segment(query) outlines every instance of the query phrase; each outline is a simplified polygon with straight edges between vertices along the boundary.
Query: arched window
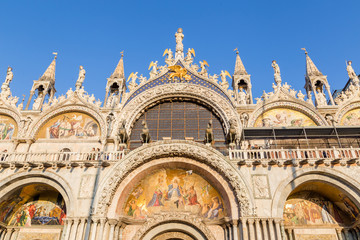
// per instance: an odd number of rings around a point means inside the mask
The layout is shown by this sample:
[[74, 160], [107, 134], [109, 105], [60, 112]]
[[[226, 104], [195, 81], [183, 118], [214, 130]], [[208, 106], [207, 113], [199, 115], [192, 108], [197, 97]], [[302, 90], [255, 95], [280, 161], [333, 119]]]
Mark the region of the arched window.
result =
[[141, 146], [140, 135], [143, 127], [141, 121], [146, 120], [149, 129], [152, 141], [158, 141], [167, 138], [184, 140], [185, 139], [203, 143], [208, 122], [212, 119], [213, 126], [213, 130], [215, 141], [214, 147], [220, 150], [226, 150], [225, 139], [225, 133], [220, 119], [215, 112], [211, 110], [207, 107], [201, 104], [190, 101], [168, 100], [152, 107], [148, 108], [135, 123], [132, 129], [130, 140], [130, 148], [132, 149]]

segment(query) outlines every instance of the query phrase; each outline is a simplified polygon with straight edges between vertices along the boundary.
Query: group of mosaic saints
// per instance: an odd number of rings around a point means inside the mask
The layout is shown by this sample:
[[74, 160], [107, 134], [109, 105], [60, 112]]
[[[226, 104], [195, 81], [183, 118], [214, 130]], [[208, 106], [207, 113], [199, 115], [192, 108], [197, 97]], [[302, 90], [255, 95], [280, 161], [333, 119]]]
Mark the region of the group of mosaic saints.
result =
[[[126, 148], [130, 140], [125, 127], [127, 121], [123, 120], [122, 120], [119, 127], [117, 131], [117, 140], [119, 144], [120, 147], [125, 148]], [[207, 146], [211, 146], [215, 142], [215, 138], [212, 125], [212, 120], [210, 120], [207, 125], [207, 127], [205, 131], [205, 135], [204, 142]], [[237, 133], [234, 121], [232, 120], [228, 123], [230, 123], [230, 127], [227, 136], [227, 141], [230, 146], [234, 146], [237, 140]], [[143, 128], [140, 134], [140, 139], [142, 144], [147, 144], [151, 142], [150, 130], [149, 129], [147, 124], [145, 120], [143, 120], [142, 123]]]

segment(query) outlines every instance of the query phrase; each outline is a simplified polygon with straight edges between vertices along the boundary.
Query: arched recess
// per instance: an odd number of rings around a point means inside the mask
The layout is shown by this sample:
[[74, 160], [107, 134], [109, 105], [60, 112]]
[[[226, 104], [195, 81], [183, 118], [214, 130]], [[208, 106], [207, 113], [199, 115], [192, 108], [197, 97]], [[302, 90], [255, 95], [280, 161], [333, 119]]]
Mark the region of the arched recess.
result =
[[272, 202], [272, 216], [275, 218], [282, 218], [285, 203], [288, 198], [293, 191], [302, 184], [315, 181], [322, 182], [335, 187], [348, 196], [351, 201], [358, 206], [360, 206], [360, 188], [359, 190], [360, 183], [356, 180], [338, 171], [329, 169], [324, 167], [319, 167], [316, 169], [312, 168], [302, 169], [297, 171], [293, 173], [293, 175], [282, 181], [277, 188], [274, 194]]
[[48, 172], [44, 172], [35, 170], [30, 173], [29, 172], [25, 172], [14, 174], [8, 177], [0, 182], [0, 201], [8, 194], [21, 187], [31, 184], [45, 184], [50, 186], [58, 191], [61, 195], [65, 202], [67, 215], [72, 215], [74, 210], [74, 206], [76, 206], [76, 201], [74, 197], [69, 184], [62, 178], [56, 174]]
[[[216, 112], [223, 121], [225, 125], [224, 128], [227, 133], [230, 126], [229, 121], [234, 119], [238, 132], [238, 136], [241, 132], [241, 126], [239, 117], [231, 102], [219, 94], [206, 87], [199, 85], [195, 85], [183, 83], [178, 83], [176, 84], [167, 84], [154, 87], [139, 94], [126, 105], [123, 108], [119, 116], [119, 120], [126, 119], [126, 128], [129, 133], [131, 131], [131, 127], [137, 118], [139, 118], [143, 111], [150, 106], [158, 103], [163, 99], [169, 99], [174, 98], [179, 99], [183, 98], [201, 102], [205, 105], [211, 107]], [[117, 129], [120, 121], [117, 122], [113, 129]]]
[[[204, 224], [192, 222], [194, 223], [192, 224], [188, 222], [183, 222], [179, 221], [173, 222], [171, 220], [171, 215], [166, 217], [170, 219], [165, 222], [161, 222], [155, 221], [149, 224], [149, 226], [143, 226], [137, 233], [132, 240], [157, 240], [159, 236], [163, 235], [163, 237], [167, 233], [182, 233], [189, 237], [186, 239], [207, 240], [215, 240], [215, 239], [211, 232], [206, 228]], [[162, 239], [167, 239], [166, 237]]]
[[257, 119], [267, 112], [268, 111], [278, 108], [283, 108], [293, 110], [305, 115], [315, 122], [316, 125], [321, 126], [325, 126], [329, 124], [326, 121], [320, 114], [316, 112], [315, 108], [307, 106], [307, 104], [306, 103], [302, 104], [290, 101], [278, 100], [279, 101], [274, 101], [270, 103], [265, 103], [265, 104], [258, 107], [252, 114], [249, 120], [249, 125], [247, 126], [253, 127]]
[[[4, 115], [4, 119], [1, 119], [0, 122], [2, 124], [8, 125], [6, 127], [1, 126], [1, 130], [0, 135], [1, 133], [0, 140], [11, 140], [13, 136], [14, 137], [16, 137], [21, 134], [20, 133], [19, 128], [21, 119], [19, 115], [15, 112], [5, 108], [0, 108], [0, 117]], [[8, 135], [3, 131], [6, 131], [8, 129], [9, 125], [10, 124], [14, 125], [13, 133], [12, 134], [10, 139], [5, 139], [7, 138], [3, 136], [4, 134]]]
[[94, 109], [81, 105], [69, 105], [71, 106], [59, 107], [58, 109], [51, 111], [45, 115], [43, 116], [36, 122], [31, 126], [31, 131], [29, 135], [30, 138], [35, 138], [39, 131], [48, 121], [57, 116], [65, 113], [78, 112], [88, 115], [96, 120], [100, 127], [100, 139], [102, 139], [106, 137], [106, 122], [100, 114]]
[[[358, 119], [360, 112], [359, 114], [360, 108], [360, 102], [358, 101], [347, 104], [339, 109], [336, 113], [334, 118], [337, 123], [337, 125], [349, 125], [348, 122], [351, 125], [360, 125], [359, 119]], [[345, 117], [349, 118], [348, 121], [344, 121], [344, 118], [347, 118]], [[357, 110], [356, 114], [352, 112], [356, 112], [355, 111]]]
[[[177, 141], [161, 141], [145, 145], [129, 153], [122, 161], [118, 162], [106, 176], [99, 186], [96, 196], [96, 207], [95, 211], [97, 215], [105, 216], [114, 210], [120, 195], [119, 186], [124, 182], [123, 187], [127, 185], [124, 181], [132, 178], [137, 169], [149, 162], [153, 163], [159, 159], [160, 163], [162, 158], [172, 158], [181, 157], [190, 159], [190, 161], [195, 161], [206, 165], [210, 168], [219, 173], [229, 186], [233, 193], [233, 199], [236, 203], [237, 212], [232, 209], [232, 217], [236, 219], [239, 215], [246, 216], [252, 214], [253, 199], [250, 188], [248, 189], [249, 184], [247, 184], [241, 174], [233, 165], [228, 162], [222, 154], [210, 147], [189, 141]], [[109, 206], [111, 206], [112, 211], [109, 211]], [[126, 178], [130, 174], [132, 177]], [[176, 158], [172, 161], [176, 162]], [[234, 208], [232, 204], [231, 209]]]

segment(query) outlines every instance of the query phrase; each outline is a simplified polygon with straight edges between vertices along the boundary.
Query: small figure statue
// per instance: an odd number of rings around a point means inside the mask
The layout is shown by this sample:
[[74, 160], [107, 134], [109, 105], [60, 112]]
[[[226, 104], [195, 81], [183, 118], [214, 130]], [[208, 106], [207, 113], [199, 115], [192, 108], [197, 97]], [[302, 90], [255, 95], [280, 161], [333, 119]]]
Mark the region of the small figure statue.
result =
[[326, 120], [330, 126], [333, 126], [335, 121], [334, 122], [334, 118], [331, 114], [327, 114], [325, 117]]
[[68, 100], [74, 93], [71, 87], [67, 92], [66, 95]]
[[280, 69], [278, 65], [274, 59], [272, 62], [272, 63], [271, 67], [272, 66], [274, 70], [274, 79], [277, 85], [280, 85], [281, 83]]
[[131, 78], [131, 81], [128, 86], [130, 91], [131, 91], [137, 87], [136, 79], [138, 78], [137, 74], [139, 73], [137, 72], [133, 73], [132, 72], [128, 78], [128, 83]]
[[88, 101], [89, 103], [94, 104], [94, 101], [97, 99], [93, 96], [95, 95], [93, 94], [89, 97]]
[[79, 69], [79, 74], [78, 78], [76, 82], [76, 90], [79, 90], [81, 88], [85, 78], [85, 74], [86, 72], [84, 68], [82, 67], [84, 66], [80, 66]]
[[109, 113], [107, 117], [106, 116], [107, 130], [107, 137], [109, 137], [111, 135], [112, 127], [113, 124], [112, 124], [115, 118], [113, 113]]
[[167, 60], [172, 60], [173, 56], [172, 50], [170, 49], [165, 49], [164, 54], [163, 52], [163, 56], [167, 55], [166, 61]]
[[43, 92], [39, 92], [38, 97], [34, 100], [33, 107], [32, 109], [35, 110], [39, 110], [40, 108], [40, 107], [42, 100], [43, 96]]
[[216, 74], [209, 76], [209, 79], [212, 81], [216, 83], [218, 79], [219, 76]]
[[120, 142], [118, 143], [122, 145], [126, 145], [128, 144], [128, 140], [129, 138], [127, 133], [126, 130], [125, 126], [126, 122], [124, 119], [121, 123], [120, 127], [118, 129], [117, 136], [117, 140]]
[[[243, 128], [247, 127], [247, 123], [248, 123], [249, 116], [248, 114], [244, 112], [244, 114], [243, 112], [240, 116], [240, 118], [242, 125]], [[231, 129], [231, 125], [230, 123], [230, 127]]]
[[204, 60], [203, 61], [199, 61], [200, 65], [200, 70], [201, 68], [200, 73], [202, 75], [206, 75], [207, 73], [206, 65], [208, 67], [209, 67], [208, 63]]
[[303, 100], [304, 102], [304, 98], [305, 96], [301, 91], [300, 89], [297, 95], [297, 96], [299, 100]]
[[239, 95], [239, 104], [242, 104], [243, 105], [247, 104], [247, 93], [244, 91], [242, 87], [239, 89], [238, 97]]
[[229, 145], [235, 145], [235, 144], [237, 138], [237, 134], [234, 120], [232, 120], [234, 119], [230, 120], [230, 126], [228, 134], [228, 141]]
[[323, 93], [318, 87], [317, 92], [318, 106], [323, 106], [327, 105], [326, 97], [324, 93]]
[[154, 61], [152, 61], [149, 66], [148, 70], [152, 69], [151, 70], [150, 73], [150, 77], [151, 79], [155, 78], [158, 73], [157, 70], [158, 70], [157, 67], [158, 61], [152, 62]]
[[212, 126], [212, 120], [210, 120], [207, 126], [207, 128], [205, 132], [205, 137], [204, 141], [206, 145], [211, 145], [212, 141], [213, 143], [214, 138]]
[[220, 85], [224, 88], [222, 89], [227, 89], [229, 88], [229, 84], [226, 78], [226, 76], [229, 76], [231, 79], [231, 76], [227, 70], [223, 71], [225, 70], [221, 70], [220, 76], [221, 80], [221, 81]]
[[147, 80], [148, 79], [141, 74], [139, 78], [140, 80], [140, 85], [144, 84]]
[[193, 48], [189, 48], [186, 55], [185, 60], [186, 62], [191, 63], [192, 63], [193, 59], [194, 56], [195, 58], [195, 50]]
[[143, 120], [142, 123], [143, 127], [142, 131], [140, 135], [141, 142], [144, 144], [150, 143], [151, 138], [150, 135], [149, 130], [147, 124], [145, 120]]
[[353, 82], [356, 86], [359, 86], [359, 79], [354, 70], [352, 66], [352, 61], [347, 61], [347, 70], [349, 77]]
[[8, 67], [7, 72], [6, 78], [3, 84], [2, 85], [1, 89], [3, 90], [9, 88], [9, 85], [13, 78], [13, 74], [12, 69], [11, 67]]
[[183, 43], [182, 43], [184, 36], [182, 28], [179, 28], [175, 34], [176, 44], [176, 57], [178, 56], [182, 56], [183, 58], [182, 52], [183, 54]]

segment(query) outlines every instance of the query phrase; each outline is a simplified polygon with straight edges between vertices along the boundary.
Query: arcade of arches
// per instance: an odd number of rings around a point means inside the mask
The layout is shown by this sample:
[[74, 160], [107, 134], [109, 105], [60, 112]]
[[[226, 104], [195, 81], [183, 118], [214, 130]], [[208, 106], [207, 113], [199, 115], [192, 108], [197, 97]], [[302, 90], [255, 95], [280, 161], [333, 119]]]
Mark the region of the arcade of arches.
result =
[[[7, 76], [0, 93], [0, 240], [355, 240], [360, 239], [360, 108], [360, 82], [353, 73], [342, 93], [329, 97], [330, 85], [306, 52], [306, 94], [294, 89], [281, 78], [279, 66], [273, 61], [274, 75], [273, 91], [253, 99], [251, 79], [237, 51], [235, 57], [235, 70], [232, 76], [225, 69], [215, 75], [205, 60], [195, 64], [195, 50], [191, 48], [186, 52], [182, 43], [184, 32], [180, 28], [176, 33], [176, 48], [165, 50], [166, 60], [162, 67], [158, 61], [151, 61], [149, 78], [136, 72], [125, 76], [123, 55], [114, 71], [107, 80], [105, 98], [101, 101], [85, 91], [82, 84], [85, 79], [84, 68], [80, 69], [78, 82], [63, 95], [55, 95], [55, 76], [56, 56], [52, 61], [42, 77], [34, 82], [28, 101], [21, 103], [11, 93], [12, 68], [8, 69]], [[310, 87], [319, 82], [316, 92]]]

